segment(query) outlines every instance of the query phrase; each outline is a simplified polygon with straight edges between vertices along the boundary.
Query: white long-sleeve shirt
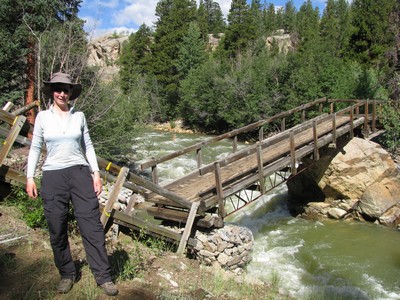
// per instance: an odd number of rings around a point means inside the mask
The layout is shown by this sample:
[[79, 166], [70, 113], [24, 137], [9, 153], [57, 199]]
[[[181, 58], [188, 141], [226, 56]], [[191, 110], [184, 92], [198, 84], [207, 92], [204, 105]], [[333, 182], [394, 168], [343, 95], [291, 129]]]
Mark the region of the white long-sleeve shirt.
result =
[[36, 168], [40, 155], [43, 142], [45, 143], [47, 150], [47, 156], [43, 167], [43, 171], [64, 169], [65, 168], [78, 165], [89, 165], [92, 172], [99, 170], [96, 157], [95, 151], [92, 143], [90, 137], [85, 116], [83, 112], [77, 111], [72, 107], [67, 118], [63, 118], [56, 113], [51, 105], [49, 110], [41, 111], [37, 116], [35, 122], [32, 141], [28, 159], [27, 172], [27, 178], [34, 177]]

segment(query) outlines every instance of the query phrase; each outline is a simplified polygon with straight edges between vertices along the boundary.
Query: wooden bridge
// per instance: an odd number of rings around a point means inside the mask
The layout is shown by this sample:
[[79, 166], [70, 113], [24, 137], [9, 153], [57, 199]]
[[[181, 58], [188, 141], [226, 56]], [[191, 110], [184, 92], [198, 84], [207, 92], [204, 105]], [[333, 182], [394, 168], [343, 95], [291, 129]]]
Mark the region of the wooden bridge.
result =
[[[309, 157], [318, 160], [320, 149], [329, 145], [335, 147], [339, 137], [351, 139], [357, 129], [365, 137], [376, 131], [377, 117], [377, 106], [384, 102], [373, 100], [335, 100], [323, 98], [271, 117], [193, 145], [168, 155], [140, 163], [140, 170], [150, 170], [151, 179], [147, 179], [99, 157], [98, 161], [103, 179], [113, 183], [113, 189], [109, 195], [107, 203], [102, 209], [102, 222], [106, 229], [109, 218], [115, 223], [132, 228], [144, 230], [149, 234], [161, 236], [169, 241], [179, 244], [177, 253], [183, 253], [186, 246], [193, 247], [197, 243], [191, 236], [193, 227], [222, 227], [226, 216], [239, 209], [297, 173], [297, 168], [302, 158]], [[0, 127], [0, 134], [5, 138], [0, 153], [0, 180], [25, 186], [26, 178], [24, 174], [3, 164], [14, 143], [29, 146], [31, 141], [25, 137], [32, 130], [22, 114], [34, 106], [34, 104], [10, 113], [6, 108], [0, 111], [0, 119], [9, 126]], [[197, 162], [197, 167], [182, 177], [163, 185], [159, 184], [158, 171], [159, 165], [180, 156], [193, 154]], [[204, 165], [202, 161], [202, 151], [209, 146], [226, 139], [232, 140], [232, 153], [221, 159], [216, 159], [213, 163]], [[134, 192], [125, 211], [116, 211], [113, 207], [122, 186]], [[143, 215], [160, 220], [173, 221], [182, 226], [183, 232], [176, 232], [154, 222], [150, 222]], [[239, 150], [238, 139], [245, 134], [252, 134], [258, 136], [258, 141]], [[276, 134], [264, 136], [270, 127], [279, 129]], [[135, 199], [140, 195], [145, 199], [144, 203], [135, 206]], [[290, 128], [286, 123], [293, 124]]]

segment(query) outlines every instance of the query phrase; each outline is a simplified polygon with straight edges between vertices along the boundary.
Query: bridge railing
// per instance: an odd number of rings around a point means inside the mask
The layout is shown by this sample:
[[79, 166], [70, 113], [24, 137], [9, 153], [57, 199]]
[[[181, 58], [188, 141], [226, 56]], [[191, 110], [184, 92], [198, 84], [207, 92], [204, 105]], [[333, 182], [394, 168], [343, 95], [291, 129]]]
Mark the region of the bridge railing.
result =
[[[197, 143], [177, 151], [161, 157], [149, 160], [140, 164], [140, 169], [145, 170], [151, 167], [151, 176], [154, 183], [158, 184], [159, 179], [157, 165], [189, 153], [195, 153], [197, 165], [197, 169], [200, 171], [203, 165], [202, 158], [202, 152], [204, 148], [223, 140], [232, 139], [232, 153], [236, 152], [238, 148], [238, 135], [258, 129], [258, 141], [264, 141], [264, 125], [279, 121], [280, 121], [280, 131], [286, 130], [286, 121], [288, 117], [293, 117], [295, 114], [300, 112], [301, 116], [300, 124], [306, 122], [307, 112], [313, 110], [314, 114], [313, 117], [324, 114], [324, 108], [328, 105], [328, 110], [331, 115], [335, 112], [337, 106], [341, 106], [340, 103], [354, 104], [354, 110], [351, 115], [359, 115], [362, 111], [366, 116], [365, 132], [367, 132], [368, 124], [368, 120], [372, 120], [372, 127], [374, 132], [375, 130], [377, 116], [376, 111], [376, 101], [383, 102], [378, 100], [365, 100], [343, 99], [330, 99], [322, 98], [302, 105], [292, 109], [275, 115], [266, 119], [261, 120], [248, 125], [211, 138], [207, 140]], [[373, 113], [370, 117], [369, 113], [370, 109]]]

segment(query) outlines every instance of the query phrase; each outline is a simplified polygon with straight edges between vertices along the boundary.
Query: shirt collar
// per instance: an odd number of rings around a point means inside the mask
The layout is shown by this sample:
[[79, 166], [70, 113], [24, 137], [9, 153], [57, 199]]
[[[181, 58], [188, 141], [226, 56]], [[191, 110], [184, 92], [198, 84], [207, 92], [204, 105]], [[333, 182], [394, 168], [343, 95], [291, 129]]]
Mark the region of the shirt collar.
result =
[[[74, 106], [69, 106], [70, 110], [69, 108], [69, 111], [71, 114], [75, 112], [75, 110]], [[54, 104], [51, 104], [50, 108], [49, 108], [52, 113], [54, 113]]]

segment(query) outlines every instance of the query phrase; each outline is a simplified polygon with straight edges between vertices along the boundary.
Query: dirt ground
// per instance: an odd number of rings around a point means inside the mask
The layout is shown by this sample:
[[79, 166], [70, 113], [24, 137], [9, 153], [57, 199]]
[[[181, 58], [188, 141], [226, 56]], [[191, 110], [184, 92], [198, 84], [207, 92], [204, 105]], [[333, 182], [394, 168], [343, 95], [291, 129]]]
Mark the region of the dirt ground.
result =
[[[216, 297], [202, 287], [207, 280], [213, 276], [213, 268], [200, 266], [198, 261], [168, 251], [156, 253], [138, 242], [134, 243], [131, 236], [120, 233], [114, 242], [107, 242], [111, 262], [116, 261], [113, 256], [130, 253], [137, 253], [141, 262], [140, 269], [137, 273], [135, 278], [126, 280], [116, 280], [119, 291], [118, 297], [106, 297], [100, 289], [96, 287], [93, 277], [85, 261], [85, 255], [80, 238], [69, 239], [74, 259], [78, 268], [82, 272], [81, 278], [74, 286], [71, 292], [65, 295], [57, 294], [55, 290], [60, 277], [54, 265], [48, 235], [45, 230], [32, 229], [26, 226], [15, 207], [5, 206], [0, 200], [0, 299], [138, 299], [142, 300], [151, 299], [236, 299], [231, 295], [223, 292]], [[9, 239], [16, 238], [13, 242]], [[140, 251], [137, 247], [141, 247]]]

